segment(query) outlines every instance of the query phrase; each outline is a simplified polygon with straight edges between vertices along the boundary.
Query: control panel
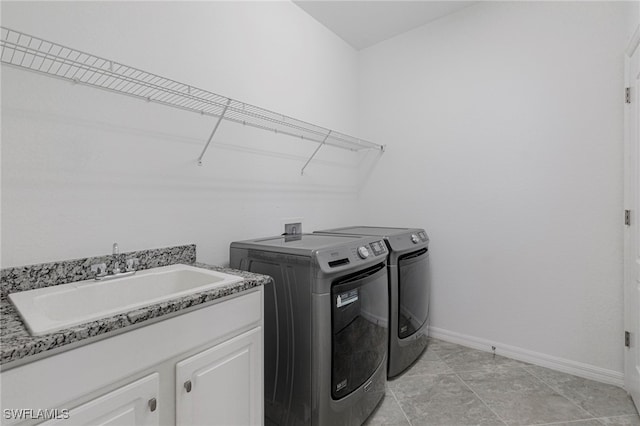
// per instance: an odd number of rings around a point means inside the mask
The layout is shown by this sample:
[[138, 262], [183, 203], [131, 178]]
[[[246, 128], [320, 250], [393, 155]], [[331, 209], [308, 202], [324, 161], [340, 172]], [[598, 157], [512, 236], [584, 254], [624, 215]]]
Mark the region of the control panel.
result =
[[357, 258], [362, 259], [368, 259], [371, 255], [375, 256], [386, 255], [387, 251], [386, 246], [382, 240], [377, 240], [370, 243], [362, 245], [352, 249], [353, 254], [357, 256]]
[[370, 246], [374, 254], [374, 255], [378, 256], [379, 255], [386, 254], [387, 251], [386, 246], [381, 240], [371, 242]]
[[351, 264], [355, 261], [364, 260], [386, 256], [388, 252], [386, 245], [383, 240], [368, 241], [348, 248], [347, 247], [333, 251], [327, 252], [328, 256], [322, 256], [325, 258], [329, 268], [335, 268]]
[[369, 251], [366, 246], [360, 246], [359, 248], [358, 246], [357, 252], [358, 256], [362, 259], [366, 259], [369, 255]]
[[420, 232], [413, 233], [410, 235], [410, 239], [413, 244], [417, 244], [421, 242], [428, 242], [428, 237], [425, 231], [418, 231]]

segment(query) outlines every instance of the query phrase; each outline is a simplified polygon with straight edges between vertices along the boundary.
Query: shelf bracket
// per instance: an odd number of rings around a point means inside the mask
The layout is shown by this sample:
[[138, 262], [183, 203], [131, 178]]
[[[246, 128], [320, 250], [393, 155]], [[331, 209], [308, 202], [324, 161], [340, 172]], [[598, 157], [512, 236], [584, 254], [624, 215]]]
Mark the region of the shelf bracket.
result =
[[232, 99], [228, 99], [226, 104], [223, 109], [223, 110], [216, 123], [211, 134], [208, 139], [199, 157], [198, 156], [197, 164], [202, 167], [202, 161], [203, 157], [207, 150], [224, 116], [230, 104], [231, 100]]
[[331, 129], [324, 138], [323, 140], [318, 146], [304, 165], [301, 170], [301, 175], [304, 175], [304, 171], [307, 166], [315, 156], [320, 149], [325, 143], [328, 138], [331, 134]]

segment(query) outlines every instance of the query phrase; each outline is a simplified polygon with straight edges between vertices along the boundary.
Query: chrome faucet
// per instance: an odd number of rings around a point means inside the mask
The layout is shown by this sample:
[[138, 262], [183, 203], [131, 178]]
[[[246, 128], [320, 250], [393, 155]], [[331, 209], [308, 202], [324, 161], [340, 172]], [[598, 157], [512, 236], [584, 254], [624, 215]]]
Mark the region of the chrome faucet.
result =
[[128, 272], [135, 271], [135, 267], [138, 266], [139, 261], [138, 260], [137, 258], [131, 258], [126, 260], [126, 272]]
[[119, 247], [117, 242], [114, 242], [112, 248], [112, 254], [113, 254], [115, 258], [113, 267], [112, 272], [115, 275], [120, 273], [121, 271], [118, 260], [119, 251]]
[[95, 264], [91, 265], [91, 271], [95, 273], [96, 273], [96, 279], [98, 279], [98, 277], [103, 277], [107, 276], [106, 264], [105, 263], [101, 263], [99, 264]]
[[119, 278], [133, 275], [137, 272], [135, 268], [139, 263], [137, 258], [126, 259], [126, 269], [123, 271], [120, 266], [120, 257], [118, 244], [117, 242], [112, 245], [112, 252], [114, 259], [112, 270], [110, 274], [107, 273], [107, 269], [105, 263], [91, 265], [91, 270], [96, 273], [95, 278], [97, 280], [107, 280]]

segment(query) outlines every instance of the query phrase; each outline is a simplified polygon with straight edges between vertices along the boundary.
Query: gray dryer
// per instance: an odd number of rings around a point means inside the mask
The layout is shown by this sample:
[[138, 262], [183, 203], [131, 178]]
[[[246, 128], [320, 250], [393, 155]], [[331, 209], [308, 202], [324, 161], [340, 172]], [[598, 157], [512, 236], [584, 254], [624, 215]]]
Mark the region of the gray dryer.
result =
[[323, 233], [344, 235], [375, 236], [384, 239], [389, 252], [388, 265], [390, 316], [388, 371], [388, 378], [395, 377], [411, 366], [426, 348], [428, 339], [430, 292], [429, 239], [424, 229], [416, 228], [402, 228], [359, 226], [352, 226], [321, 231], [317, 233]]

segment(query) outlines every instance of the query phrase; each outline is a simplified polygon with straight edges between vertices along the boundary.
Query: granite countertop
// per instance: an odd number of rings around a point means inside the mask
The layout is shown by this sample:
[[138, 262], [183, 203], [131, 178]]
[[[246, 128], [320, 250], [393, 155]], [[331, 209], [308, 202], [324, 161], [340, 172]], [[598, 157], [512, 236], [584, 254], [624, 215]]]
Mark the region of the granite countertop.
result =
[[[179, 263], [241, 276], [245, 279], [239, 282], [148, 306], [124, 313], [79, 325], [41, 336], [31, 336], [15, 308], [8, 298], [7, 286], [20, 290], [51, 285], [56, 285], [50, 283], [35, 285], [32, 283], [41, 280], [31, 280], [32, 285], [21, 283], [20, 274], [16, 274], [14, 270], [4, 270], [2, 275], [4, 290], [0, 295], [0, 365], [3, 369], [19, 363], [28, 362], [30, 358], [37, 359], [46, 356], [45, 352], [57, 353], [67, 345], [77, 346], [83, 339], [92, 342], [101, 337], [108, 337], [127, 327], [137, 326], [146, 322], [152, 323], [154, 319], [244, 291], [264, 285], [271, 281], [271, 277], [228, 268], [220, 267], [195, 262], [195, 246], [183, 246], [194, 251], [186, 256], [170, 256], [170, 259], [148, 266], [153, 262], [143, 262], [144, 268], [163, 266]], [[95, 258], [74, 261], [78, 264], [85, 264], [95, 260]], [[51, 268], [40, 268], [49, 271], [47, 277], [51, 277]], [[34, 275], [30, 268], [24, 276]], [[64, 281], [63, 277], [57, 276], [56, 281]], [[28, 267], [24, 267], [20, 272], [26, 271]], [[87, 279], [84, 275], [77, 278]]]

